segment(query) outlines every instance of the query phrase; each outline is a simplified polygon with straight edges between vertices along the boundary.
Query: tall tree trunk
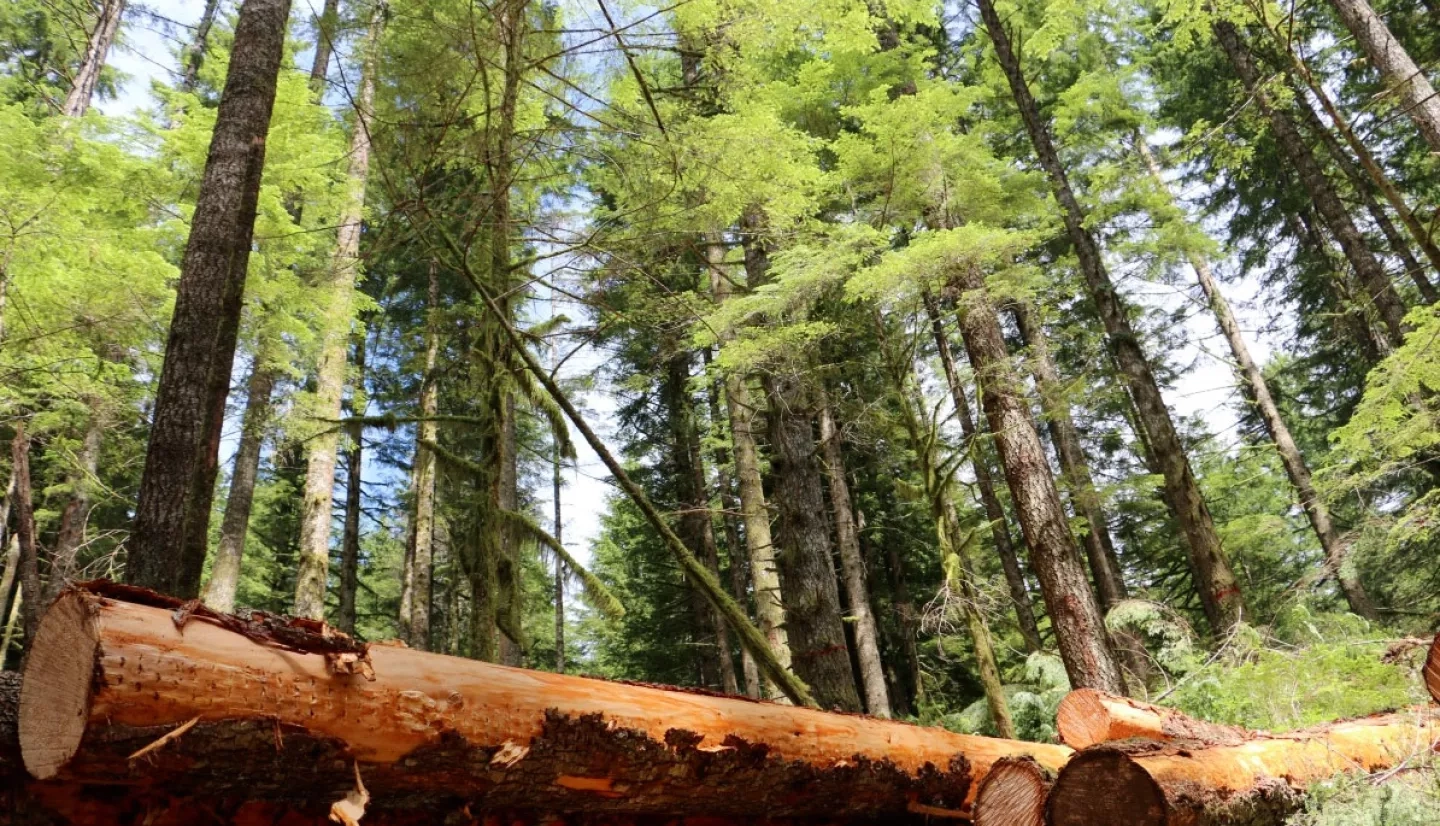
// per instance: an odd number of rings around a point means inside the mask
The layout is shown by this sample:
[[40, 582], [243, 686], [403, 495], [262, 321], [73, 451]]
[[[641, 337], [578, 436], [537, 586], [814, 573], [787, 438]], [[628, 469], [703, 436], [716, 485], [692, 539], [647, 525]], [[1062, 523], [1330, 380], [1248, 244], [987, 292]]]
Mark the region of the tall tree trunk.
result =
[[1055, 630], [1061, 655], [1074, 688], [1092, 687], [1117, 693], [1124, 687], [1096, 600], [1084, 573], [1051, 470], [1023, 392], [1023, 386], [1010, 361], [996, 311], [988, 295], [981, 271], [966, 265], [955, 270], [953, 284], [962, 292], [957, 299], [962, 336], [981, 392], [982, 405], [995, 440], [1021, 527], [1025, 536]]
[[16, 491], [15, 501], [16, 521], [15, 534], [19, 543], [20, 552], [18, 566], [21, 592], [17, 599], [23, 599], [22, 610], [23, 639], [26, 643], [33, 638], [43, 606], [38, 547], [33, 508], [33, 491], [30, 468], [30, 441], [25, 421], [15, 424], [15, 434], [12, 441], [12, 466], [14, 470]]
[[899, 554], [898, 542], [885, 542], [887, 567], [889, 571], [893, 605], [895, 609], [901, 637], [901, 646], [913, 691], [910, 701], [911, 707], [917, 709], [925, 702], [925, 691], [917, 641], [919, 626], [918, 614], [908, 588], [908, 579], [904, 567], [904, 558]]
[[1434, 304], [1439, 296], [1420, 263], [1415, 259], [1409, 244], [1390, 220], [1388, 215], [1375, 200], [1371, 190], [1378, 189], [1405, 225], [1410, 237], [1423, 252], [1435, 272], [1440, 274], [1440, 247], [1398, 190], [1322, 85], [1313, 75], [1304, 61], [1290, 47], [1290, 42], [1273, 29], [1268, 29], [1279, 48], [1287, 51], [1296, 74], [1305, 81], [1307, 87], [1321, 104], [1335, 128], [1359, 160], [1363, 173], [1314, 111], [1301, 89], [1295, 88], [1295, 105], [1307, 127], [1319, 138], [1353, 187], [1361, 202], [1385, 237], [1393, 253], [1400, 258], [1425, 303]]
[[[565, 584], [566, 570], [562, 559], [557, 553], [555, 561], [554, 609], [555, 658], [554, 665], [556, 673], [564, 673], [566, 669], [565, 630]], [[562, 494], [563, 472], [563, 458], [560, 439], [557, 432], [553, 457], [554, 464], [552, 474], [553, 519], [552, 528], [555, 539], [563, 544]]]
[[[356, 618], [356, 600], [359, 583], [359, 567], [363, 486], [363, 431], [357, 428], [351, 434], [351, 440], [346, 456], [347, 477], [345, 514], [343, 526], [340, 583], [337, 618], [337, 628], [354, 635]], [[367, 333], [362, 329], [356, 340], [354, 357], [355, 375], [350, 405], [351, 416], [364, 416], [366, 412], [367, 396], [365, 384]]]
[[879, 635], [871, 600], [846, 473], [840, 433], [828, 399], [822, 399], [818, 411], [820, 444], [834, 518], [837, 547], [851, 614], [854, 618], [854, 633], [860, 681], [864, 692], [865, 708], [870, 715], [887, 718], [892, 716], [879, 644]]
[[[431, 650], [431, 597], [434, 556], [433, 536], [435, 523], [435, 457], [425, 445], [436, 441], [439, 427], [434, 419], [438, 412], [438, 383], [437, 370], [440, 341], [440, 294], [437, 264], [433, 259], [429, 267], [424, 368], [418, 407], [421, 420], [416, 427], [416, 442], [413, 455], [413, 503], [401, 598], [401, 628], [410, 647]], [[451, 623], [459, 620], [452, 616]]]
[[[1328, 510], [1313, 487], [1310, 471], [1276, 404], [1263, 374], [1251, 355], [1239, 324], [1222, 293], [1206, 258], [1201, 253], [1191, 252], [1189, 258], [1202, 290], [1235, 359], [1235, 369], [1244, 383], [1250, 400], [1257, 408], [1305, 512], [1325, 554], [1327, 574], [1336, 578], [1352, 612], [1374, 621], [1378, 616], [1353, 567], [1348, 564], [1349, 546], [1334, 527]], [[1169, 195], [1161, 169], [1143, 136], [1137, 136], [1136, 147], [1161, 192]]]
[[[822, 707], [858, 712], [861, 707], [841, 617], [838, 589], [814, 432], [809, 395], [799, 376], [774, 371], [762, 378], [768, 405], [768, 428], [772, 450], [771, 465], [779, 514], [780, 553], [778, 560], [793, 666], [797, 674], [808, 683]], [[751, 217], [745, 221], [744, 250], [747, 285], [753, 290], [768, 281], [769, 255], [757, 233], [761, 220]]]
[[181, 83], [181, 90], [189, 92], [194, 90], [198, 82], [198, 75], [208, 51], [209, 37], [221, 0], [207, 0], [196, 26], [194, 36], [184, 53], [184, 70]]
[[90, 106], [110, 49], [118, 32], [126, 5], [125, 0], [103, 0], [79, 68], [61, 109], [61, 114], [68, 117], [82, 117]]
[[[323, 420], [337, 420], [340, 416], [353, 309], [353, 295], [359, 275], [359, 245], [371, 151], [370, 127], [378, 61], [378, 45], [384, 23], [384, 4], [376, 3], [365, 45], [361, 80], [354, 107], [356, 117], [350, 144], [348, 179], [349, 192], [340, 216], [336, 250], [325, 287], [329, 290], [322, 327], [319, 362], [317, 367], [315, 415]], [[332, 508], [339, 433], [333, 426], [310, 440], [301, 514], [299, 562], [294, 609], [295, 616], [321, 619], [324, 615], [331, 532]]]
[[187, 247], [156, 398], [149, 443], [129, 549], [127, 576], [132, 583], [186, 598], [197, 597], [202, 571], [225, 406], [238, 331], [265, 151], [290, 5], [289, 0], [244, 0], [239, 13], [225, 90], [222, 96]]
[[1267, 118], [1280, 149], [1295, 171], [1325, 224], [1341, 247], [1385, 326], [1391, 343], [1398, 344], [1403, 337], [1405, 308], [1383, 268], [1370, 249], [1334, 187], [1288, 114], [1277, 106], [1265, 89], [1253, 57], [1233, 24], [1224, 20], [1217, 20], [1211, 25], [1216, 38], [1245, 87]]
[[979, 436], [942, 321], [932, 296], [927, 293], [924, 300], [938, 354], [942, 364], [976, 479], [976, 486], [997, 553], [1000, 558], [1021, 634], [1028, 652], [1039, 652], [1043, 647], [1032, 601], [1019, 560], [1011, 540], [1008, 520], [995, 488], [990, 466], [979, 442]]
[[1371, 63], [1381, 74], [1389, 90], [1400, 98], [1402, 109], [1412, 120], [1433, 152], [1440, 153], [1440, 98], [1420, 67], [1414, 61], [1367, 0], [1330, 0], [1333, 6]]
[[[1003, 24], [991, 0], [979, 0], [981, 13], [1038, 159], [1048, 175], [1090, 296], [1104, 325], [1108, 347], [1143, 415], [1154, 442], [1165, 481], [1165, 489], [1180, 517], [1180, 527], [1190, 538], [1193, 577], [1212, 627], [1219, 632], [1232, 626], [1244, 612], [1242, 595], [1154, 375], [1120, 297], [1106, 269], [1097, 243], [1085, 224], [1085, 213], [1074, 195], [1052, 139], [1026, 81]], [[991, 433], [1002, 433], [997, 423]], [[1047, 595], [1047, 606], [1054, 607]]]
[[1389, 341], [1381, 331], [1376, 330], [1364, 308], [1356, 303], [1342, 263], [1337, 260], [1329, 241], [1307, 209], [1298, 214], [1286, 214], [1285, 220], [1291, 235], [1299, 246], [1307, 248], [1314, 257], [1325, 262], [1332, 276], [1329, 293], [1336, 310], [1335, 315], [1346, 327], [1345, 336], [1361, 353], [1364, 364], [1370, 368], [1392, 350]]
[[1012, 308], [1022, 339], [1029, 350], [1031, 368], [1046, 416], [1047, 426], [1054, 442], [1059, 463], [1077, 513], [1086, 520], [1086, 529], [1082, 539], [1102, 609], [1108, 611], [1127, 597], [1127, 590], [1118, 566], [1118, 560], [1105, 513], [1081, 444], [1079, 430], [1072, 415], [1059, 372], [1050, 353], [1047, 337], [1031, 306], [1020, 302]]
[[273, 414], [272, 397], [278, 378], [276, 368], [267, 361], [263, 350], [258, 354], [248, 382], [247, 398], [219, 540], [209, 580], [203, 595], [205, 603], [215, 610], [228, 613], [234, 610], [243, 554], [247, 537], [260, 461], [266, 433]]
[[[729, 414], [737, 480], [755, 601], [757, 624], [780, 665], [787, 669], [791, 667], [791, 656], [784, 605], [781, 598], [779, 575], [755, 437], [755, 409], [745, 377], [732, 373], [725, 377], [726, 406]], [[707, 243], [707, 256], [710, 267], [712, 293], [717, 304], [723, 304], [731, 292], [730, 281], [723, 275], [724, 247], [717, 237]], [[783, 696], [773, 681], [766, 679], [766, 692], [772, 699]], [[723, 334], [722, 343], [733, 339], [733, 334]]]
[[310, 88], [317, 98], [323, 98], [329, 71], [329, 66], [334, 50], [334, 42], [338, 34], [338, 18], [339, 0], [325, 0], [320, 15], [315, 19], [316, 35], [315, 50], [309, 77]]
[[[733, 597], [742, 608], [747, 605], [749, 575], [746, 550], [741, 541], [738, 521], [741, 508], [732, 489], [729, 452], [720, 439], [713, 439], [713, 462], [716, 468], [718, 496], [722, 510], [722, 523], [729, 562], [729, 579]], [[761, 697], [761, 685], [759, 671], [753, 657], [745, 646], [740, 646], [741, 662], [746, 695], [755, 698]], [[712, 426], [718, 426], [721, 420], [720, 398], [724, 391], [718, 382], [709, 385], [707, 399]], [[711, 364], [711, 352], [707, 349], [702, 353], [707, 367]]]
[[90, 414], [69, 481], [71, 492], [61, 514], [60, 524], [50, 561], [49, 575], [42, 604], [47, 605], [62, 589], [68, 580], [75, 576], [78, 565], [78, 553], [83, 544], [91, 505], [91, 491], [98, 477], [102, 435], [106, 426], [100, 400], [90, 398]]

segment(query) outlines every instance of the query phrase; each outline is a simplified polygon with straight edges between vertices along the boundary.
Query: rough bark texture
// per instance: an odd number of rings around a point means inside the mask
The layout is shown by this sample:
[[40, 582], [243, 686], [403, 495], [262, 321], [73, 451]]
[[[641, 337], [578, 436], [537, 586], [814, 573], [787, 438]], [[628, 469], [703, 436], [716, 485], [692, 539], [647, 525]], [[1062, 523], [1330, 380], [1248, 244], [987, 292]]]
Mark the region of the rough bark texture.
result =
[[1134, 826], [1279, 826], [1299, 807], [1306, 786], [1344, 772], [1371, 772], [1392, 768], [1405, 760], [1434, 749], [1440, 738], [1440, 719], [1429, 709], [1411, 710], [1327, 725], [1283, 735], [1255, 736], [1239, 744], [1129, 742], [1098, 746], [1077, 754], [1061, 771], [1048, 803], [1049, 826], [1096, 826], [1122, 823]]
[[1117, 563], [1117, 556], [1102, 503], [1080, 440], [1080, 432], [1073, 418], [1062, 379], [1051, 355], [1047, 337], [1033, 307], [1021, 303], [1014, 306], [1013, 311], [1021, 336], [1029, 350], [1031, 368], [1046, 416], [1046, 423], [1056, 450], [1056, 454], [1076, 512], [1086, 520], [1086, 528], [1082, 540], [1102, 609], [1108, 611], [1127, 597], [1127, 589]]
[[437, 371], [440, 337], [440, 293], [437, 267], [433, 259], [430, 265], [427, 298], [429, 316], [427, 320], [425, 356], [419, 402], [420, 423], [416, 426], [416, 442], [413, 454], [413, 500], [409, 539], [403, 574], [400, 615], [402, 631], [408, 644], [423, 650], [431, 650], [431, 585], [434, 560], [433, 539], [435, 512], [435, 457], [424, 444], [434, 443], [438, 435], [438, 426], [434, 419], [438, 411], [438, 382]]
[[950, 340], [934, 300], [927, 295], [925, 301], [934, 339], [946, 378], [976, 479], [976, 486], [997, 553], [1000, 558], [1021, 634], [1028, 652], [1040, 651], [1043, 647], [1033, 605], [1021, 565], [1011, 540], [1009, 523], [996, 490], [989, 463], [980, 443], [977, 427], [950, 346]]
[[239, 324], [265, 150], [290, 5], [289, 0], [246, 0], [240, 9], [229, 68], [185, 254], [158, 390], [133, 530], [130, 537], [127, 575], [132, 582], [187, 597], [198, 596], [225, 404]]
[[1003, 758], [995, 763], [990, 772], [979, 785], [975, 803], [974, 826], [1044, 826], [1045, 804], [1055, 779], [1055, 772], [1028, 757]]
[[[745, 376], [732, 373], [725, 377], [726, 406], [729, 413], [736, 474], [750, 566], [757, 624], [778, 661], [785, 668], [791, 667], [791, 655], [778, 571], [755, 436], [755, 408]], [[730, 282], [721, 272], [725, 251], [717, 242], [708, 246], [712, 291], [717, 304], [724, 303], [730, 293]], [[777, 686], [767, 680], [766, 693], [771, 698], [781, 696]], [[732, 339], [734, 334], [725, 334], [721, 341]]]
[[[376, 77], [378, 43], [384, 20], [383, 4], [377, 4], [370, 24], [360, 82], [354, 105], [355, 122], [350, 142], [348, 184], [350, 190], [340, 216], [335, 256], [327, 275], [330, 293], [325, 311], [316, 378], [314, 415], [323, 420], [337, 420], [340, 416], [351, 330], [353, 295], [360, 272], [359, 247], [371, 150], [370, 125]], [[294, 610], [297, 616], [323, 618], [329, 559], [334, 481], [340, 432], [331, 428], [309, 440], [306, 473], [301, 505], [300, 544]]]
[[272, 397], [277, 380], [277, 372], [273, 367], [262, 362], [253, 367], [248, 383], [247, 398], [219, 540], [212, 567], [211, 576], [202, 596], [206, 604], [217, 611], [228, 612], [234, 607], [265, 435], [273, 412]]
[[1118, 693], [1124, 691], [1121, 675], [1110, 648], [1100, 610], [1078, 559], [1078, 553], [1043, 446], [1036, 431], [1019, 377], [1011, 365], [996, 312], [986, 290], [982, 273], [973, 266], [961, 266], [954, 272], [955, 286], [962, 292], [958, 299], [961, 333], [981, 391], [982, 405], [994, 437], [1021, 527], [1032, 554], [1032, 559], [1055, 630], [1060, 652], [1073, 686], [1095, 688]]
[[[193, 615], [180, 629], [173, 615], [180, 603], [144, 593], [105, 596], [71, 591], [49, 612], [24, 678], [19, 722], [22, 757], [33, 775], [69, 783], [103, 782], [114, 787], [159, 788], [176, 797], [205, 792], [221, 799], [241, 793], [256, 801], [332, 800], [353, 786], [357, 767], [377, 810], [467, 805], [476, 816], [518, 808], [565, 813], [737, 817], [865, 817], [915, 823], [928, 816], [965, 817], [978, 781], [999, 758], [1027, 754], [1053, 770], [1070, 756], [1064, 747], [974, 737], [887, 721], [746, 700], [513, 669], [390, 646], [359, 647], [310, 625], [262, 624], [219, 615]], [[197, 717], [196, 725], [135, 761], [127, 756]], [[362, 662], [372, 666], [373, 680], [354, 672]]]
[[841, 444], [841, 433], [836, 424], [829, 401], [820, 406], [818, 417], [820, 441], [834, 518], [836, 542], [853, 624], [860, 681], [864, 692], [865, 710], [872, 715], [888, 719], [892, 715], [879, 644], [879, 633], [872, 606], [863, 557], [861, 553]]
[[898, 543], [886, 542], [887, 565], [891, 581], [892, 600], [897, 616], [902, 650], [913, 694], [911, 705], [918, 708], [925, 695], [923, 672], [919, 660], [917, 639], [919, 624], [918, 613], [909, 591], [904, 562], [897, 547]]
[[98, 477], [102, 441], [106, 420], [99, 400], [91, 399], [91, 410], [69, 480], [71, 493], [61, 514], [60, 524], [50, 558], [49, 573], [45, 591], [44, 603], [48, 603], [76, 573], [79, 552], [84, 543], [91, 505], [91, 491]]
[[1389, 90], [1399, 98], [1402, 110], [1411, 118], [1433, 152], [1440, 153], [1440, 98], [1425, 75], [1367, 0], [1330, 0], [1333, 6], [1371, 63], [1381, 74]]
[[1295, 172], [1325, 224], [1333, 235], [1353, 268], [1378, 316], [1384, 324], [1391, 344], [1396, 345], [1403, 339], [1405, 308], [1379, 261], [1370, 249], [1335, 188], [1289, 115], [1277, 106], [1266, 91], [1254, 59], [1233, 23], [1217, 19], [1211, 26], [1217, 40], [1243, 84], [1266, 116], [1278, 145]]
[[[346, 499], [342, 538], [340, 584], [336, 624], [344, 632], [353, 634], [355, 630], [357, 593], [359, 586], [359, 567], [363, 487], [363, 433], [357, 428], [351, 435], [351, 440], [346, 455]], [[352, 416], [364, 416], [366, 405], [365, 373], [366, 367], [366, 334], [362, 331], [355, 344], [354, 364], [356, 373], [352, 389], [350, 412]]]
[[79, 68], [61, 109], [61, 114], [70, 117], [84, 116], [90, 106], [110, 49], [118, 32], [125, 8], [125, 0], [103, 0]]
[[1026, 81], [1003, 24], [991, 0], [980, 0], [981, 14], [1040, 163], [1048, 175], [1092, 301], [1105, 328], [1107, 346], [1146, 423], [1164, 479], [1165, 492], [1173, 504], [1182, 529], [1189, 538], [1192, 574], [1209, 622], [1218, 631], [1231, 627], [1243, 612], [1243, 598], [1156, 379], [1128, 317], [1127, 310], [1106, 269], [1097, 242], [1085, 224], [1086, 216], [1073, 191], [1051, 136]]
[[[43, 605], [35, 522], [32, 498], [33, 494], [30, 469], [30, 440], [24, 421], [15, 424], [15, 434], [12, 441], [12, 466], [15, 479], [15, 533], [19, 547], [18, 570], [21, 589], [16, 598], [22, 617], [23, 641], [28, 642], [34, 638]], [[0, 654], [0, 661], [8, 651], [11, 630], [7, 628], [7, 642]], [[13, 606], [11, 612], [12, 622], [16, 612]]]
[[183, 91], [194, 91], [198, 80], [198, 75], [208, 51], [209, 35], [219, 8], [220, 0], [207, 0], [204, 8], [195, 28], [194, 37], [184, 53], [184, 66], [181, 87]]
[[1090, 689], [1080, 689], [1067, 694], [1057, 710], [1057, 731], [1063, 743], [1073, 748], [1080, 749], [1107, 742], [1139, 738], [1157, 741], [1181, 740], [1214, 744], [1241, 742], [1253, 735], [1244, 729], [1196, 720], [1176, 710]]
[[[1235, 370], [1244, 383], [1249, 400], [1255, 405], [1286, 470], [1300, 503], [1324, 551], [1326, 575], [1336, 579], [1352, 612], [1375, 621], [1378, 616], [1353, 566], [1348, 563], [1349, 547], [1334, 526], [1328, 509], [1314, 488], [1310, 471], [1270, 391], [1263, 373], [1251, 355], [1239, 323], [1224, 296], [1206, 258], [1198, 252], [1190, 252], [1188, 256], [1202, 290], [1235, 361]], [[1160, 167], [1142, 137], [1136, 140], [1137, 148], [1159, 188], [1168, 194]]]

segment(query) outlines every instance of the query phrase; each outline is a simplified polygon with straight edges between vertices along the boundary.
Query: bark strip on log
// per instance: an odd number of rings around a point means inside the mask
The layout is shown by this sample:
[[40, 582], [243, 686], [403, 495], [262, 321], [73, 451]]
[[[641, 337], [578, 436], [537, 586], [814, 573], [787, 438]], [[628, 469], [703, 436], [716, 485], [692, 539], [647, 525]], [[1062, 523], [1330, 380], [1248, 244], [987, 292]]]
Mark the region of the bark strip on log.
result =
[[1137, 738], [1159, 741], [1181, 740], [1216, 745], [1242, 742], [1253, 737], [1252, 733], [1240, 728], [1196, 720], [1176, 710], [1092, 689], [1080, 689], [1071, 692], [1063, 699], [1057, 711], [1057, 730], [1062, 743], [1073, 748], [1080, 749], [1107, 742]]
[[1411, 710], [1322, 726], [1282, 735], [1256, 735], [1244, 743], [1215, 746], [1135, 741], [1097, 746], [1076, 755], [1061, 771], [1047, 805], [1049, 826], [1093, 826], [1124, 823], [1130, 826], [1277, 826], [1300, 805], [1303, 791], [1309, 784], [1341, 773], [1390, 769], [1416, 754], [1435, 750], [1440, 740], [1440, 716], [1428, 708]]
[[[820, 817], [917, 819], [942, 813], [965, 818], [978, 779], [1000, 758], [1028, 754], [1048, 768], [1059, 768], [1071, 753], [1066, 747], [975, 737], [852, 715], [522, 670], [390, 646], [368, 648], [374, 679], [336, 672], [324, 653], [338, 638], [317, 636], [315, 651], [290, 638], [282, 647], [229, 629], [246, 621], [198, 616], [181, 627], [163, 597], [143, 603], [72, 589], [47, 612], [27, 666], [21, 699], [20, 740], [26, 767], [39, 779], [164, 789], [171, 794], [245, 795], [256, 800], [337, 799], [353, 786], [355, 762], [379, 808], [400, 808], [461, 802], [485, 811], [509, 810], [748, 818]], [[201, 721], [187, 733], [135, 762], [127, 756], [195, 716]]]
[[975, 805], [974, 826], [1045, 826], [1045, 805], [1056, 776], [1054, 771], [1027, 757], [1003, 758], [994, 764], [990, 772], [979, 785]]

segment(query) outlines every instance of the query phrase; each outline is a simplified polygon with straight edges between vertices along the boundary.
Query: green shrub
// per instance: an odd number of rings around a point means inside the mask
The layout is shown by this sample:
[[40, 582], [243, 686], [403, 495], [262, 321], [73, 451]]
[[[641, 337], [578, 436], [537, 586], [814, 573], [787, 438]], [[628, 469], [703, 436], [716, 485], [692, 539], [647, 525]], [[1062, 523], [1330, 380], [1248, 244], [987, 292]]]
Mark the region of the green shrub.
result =
[[1307, 797], [1306, 809], [1289, 820], [1289, 826], [1431, 826], [1440, 820], [1440, 789], [1432, 769], [1412, 772], [1401, 778], [1377, 786], [1367, 777], [1345, 776], [1312, 786]]

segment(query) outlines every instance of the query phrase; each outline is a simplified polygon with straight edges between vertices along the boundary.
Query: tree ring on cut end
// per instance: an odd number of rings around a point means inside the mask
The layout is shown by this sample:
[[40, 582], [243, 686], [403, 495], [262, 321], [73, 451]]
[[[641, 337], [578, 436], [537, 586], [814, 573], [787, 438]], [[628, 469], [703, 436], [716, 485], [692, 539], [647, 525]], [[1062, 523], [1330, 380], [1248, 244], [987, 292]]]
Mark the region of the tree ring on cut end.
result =
[[19, 739], [24, 766], [36, 779], [52, 779], [77, 751], [85, 732], [93, 688], [99, 640], [92, 597], [75, 591], [62, 596], [45, 614], [30, 648], [22, 679], [19, 716]]
[[1067, 694], [1057, 710], [1057, 731], [1063, 743], [1077, 749], [1083, 748], [1110, 740], [1109, 713], [1099, 692], [1091, 689], [1078, 689]]
[[1003, 758], [995, 763], [978, 788], [975, 805], [974, 826], [1043, 826], [1049, 786], [1042, 770], [1033, 760], [1026, 758]]
[[1075, 755], [1061, 771], [1048, 802], [1048, 823], [1052, 826], [1099, 826], [1103, 824], [1124, 824], [1128, 826], [1164, 826], [1166, 822], [1166, 805], [1164, 793], [1156, 782], [1140, 764], [1120, 751], [1102, 748]]

